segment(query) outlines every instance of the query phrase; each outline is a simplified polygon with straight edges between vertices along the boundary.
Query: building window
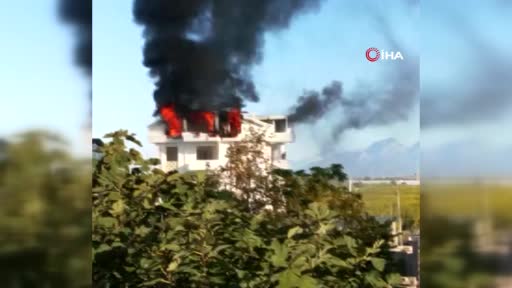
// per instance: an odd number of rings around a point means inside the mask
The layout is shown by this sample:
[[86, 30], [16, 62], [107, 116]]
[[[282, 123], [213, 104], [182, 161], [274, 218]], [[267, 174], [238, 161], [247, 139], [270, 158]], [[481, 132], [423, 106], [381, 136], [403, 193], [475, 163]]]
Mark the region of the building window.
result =
[[287, 125], [286, 120], [287, 119], [278, 119], [274, 121], [275, 125], [275, 132], [277, 133], [281, 133], [286, 132]]
[[203, 121], [188, 121], [187, 119], [186, 124], [186, 131], [196, 133], [208, 133], [208, 124]]
[[218, 158], [218, 153], [217, 146], [197, 146], [196, 153], [196, 159], [199, 160], [217, 160]]
[[276, 161], [278, 160], [282, 160], [280, 159], [281, 157], [281, 150], [279, 145], [276, 145], [272, 146], [272, 160]]
[[166, 153], [167, 155], [167, 162], [176, 162], [178, 159], [178, 151], [177, 147], [167, 147]]

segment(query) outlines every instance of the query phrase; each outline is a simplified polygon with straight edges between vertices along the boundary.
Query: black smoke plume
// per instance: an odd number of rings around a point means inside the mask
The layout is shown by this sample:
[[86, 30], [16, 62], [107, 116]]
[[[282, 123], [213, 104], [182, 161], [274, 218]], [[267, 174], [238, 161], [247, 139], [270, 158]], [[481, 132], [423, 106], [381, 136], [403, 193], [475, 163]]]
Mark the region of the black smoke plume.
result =
[[[308, 92], [299, 98], [297, 104], [291, 109], [292, 113], [288, 116], [291, 123], [300, 124], [311, 124], [328, 115], [332, 111], [340, 111], [334, 123], [331, 139], [336, 140], [348, 130], [353, 129], [359, 130], [372, 126], [379, 126], [391, 124], [401, 121], [407, 120], [415, 105], [419, 103], [419, 57], [404, 49], [395, 36], [388, 21], [380, 12], [370, 8], [368, 10], [375, 22], [375, 26], [385, 38], [392, 51], [401, 51], [405, 60], [392, 63], [389, 71], [380, 79], [380, 86], [363, 85], [348, 93], [343, 94], [341, 83], [336, 81], [322, 91], [321, 95], [317, 92]], [[417, 1], [406, 1], [411, 5], [417, 5]]]
[[190, 110], [216, 110], [231, 107], [242, 107], [244, 101], [258, 101], [259, 97], [255, 86], [251, 78], [251, 67], [262, 60], [262, 48], [265, 32], [287, 28], [293, 16], [300, 12], [317, 6], [321, 0], [263, 0], [251, 1], [229, 0], [135, 0], [133, 10], [135, 21], [144, 27], [143, 35], [145, 39], [143, 51], [144, 58], [143, 63], [150, 71], [150, 75], [156, 79], [154, 97], [157, 108], [172, 103], [179, 112]]
[[59, 13], [61, 18], [67, 23], [73, 26], [76, 32], [75, 60], [77, 64], [84, 70], [88, 77], [90, 77], [92, 72], [92, 0], [60, 0], [59, 5]]
[[291, 108], [291, 112], [288, 117], [289, 123], [314, 123], [328, 112], [333, 105], [341, 104], [343, 100], [342, 97], [342, 84], [338, 81], [333, 81], [330, 85], [323, 88], [322, 92], [320, 93], [316, 91], [306, 91], [298, 100], [296, 105]]
[[[85, 73], [87, 78], [91, 80], [92, 72], [92, 0], [59, 0], [58, 5], [58, 11], [61, 19], [72, 26], [75, 31], [75, 62]], [[92, 125], [92, 92], [90, 89], [89, 95], [88, 120], [87, 118], [86, 128], [90, 129]]]
[[404, 59], [403, 63], [396, 64], [396, 67], [383, 79], [391, 84], [387, 89], [372, 89], [368, 87], [361, 88], [353, 93], [354, 97], [357, 101], [353, 101], [353, 105], [348, 106], [344, 105], [342, 111], [343, 116], [341, 121], [336, 125], [333, 131], [333, 137], [337, 138], [343, 134], [346, 130], [353, 129], [359, 130], [372, 126], [381, 126], [407, 120], [413, 108], [419, 101], [419, 60], [409, 55], [410, 59]]
[[342, 110], [344, 115], [341, 120], [335, 127], [333, 131], [333, 137], [336, 139], [342, 135], [347, 129], [354, 129], [358, 130], [372, 126], [381, 126], [407, 120], [412, 110], [419, 102], [419, 91], [420, 87], [419, 70], [419, 57], [411, 52], [405, 49], [396, 38], [388, 20], [378, 11], [369, 9], [376, 25], [390, 46], [391, 50], [402, 52], [404, 60], [397, 60], [392, 63], [391, 70], [382, 77], [382, 83], [384, 88], [374, 89], [370, 87], [362, 87], [354, 92], [351, 98], [358, 101], [352, 101], [352, 105], [344, 105]]
[[332, 137], [335, 141], [348, 130], [353, 129], [359, 130], [372, 126], [379, 126], [391, 124], [401, 121], [407, 120], [414, 106], [419, 103], [419, 57], [410, 53], [402, 47], [395, 37], [389, 23], [384, 16], [377, 12], [370, 9], [377, 28], [386, 39], [392, 51], [401, 51], [404, 58], [403, 62], [398, 60], [391, 64], [391, 70], [383, 76], [379, 88], [368, 85], [361, 86], [346, 95], [342, 95], [341, 82], [334, 82], [323, 90], [321, 95], [317, 92], [309, 92], [299, 98], [289, 117], [290, 122], [297, 124], [306, 123], [313, 123], [326, 116], [328, 112], [335, 110], [341, 112], [333, 126]]

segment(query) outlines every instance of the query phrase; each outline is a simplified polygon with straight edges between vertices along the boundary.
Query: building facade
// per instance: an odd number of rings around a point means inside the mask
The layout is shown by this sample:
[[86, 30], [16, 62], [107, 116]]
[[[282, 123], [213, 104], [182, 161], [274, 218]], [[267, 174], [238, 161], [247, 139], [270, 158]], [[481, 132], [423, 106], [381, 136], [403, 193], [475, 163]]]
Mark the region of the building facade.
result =
[[161, 161], [161, 166], [162, 170], [167, 171], [177, 170], [178, 172], [197, 171], [209, 169], [215, 169], [226, 164], [227, 160], [226, 155], [227, 150], [230, 145], [244, 139], [249, 135], [251, 130], [261, 133], [265, 136], [266, 144], [264, 151], [265, 158], [276, 168], [288, 169], [288, 162], [286, 158], [286, 144], [293, 141], [293, 134], [292, 130], [288, 125], [286, 116], [259, 116], [248, 114], [244, 114], [240, 116], [241, 127], [240, 132], [229, 137], [223, 137], [217, 134], [206, 131], [180, 131], [179, 137], [172, 137], [166, 132], [170, 129], [169, 124], [164, 121], [156, 121], [148, 127], [148, 133], [149, 141], [158, 147], [158, 157]]

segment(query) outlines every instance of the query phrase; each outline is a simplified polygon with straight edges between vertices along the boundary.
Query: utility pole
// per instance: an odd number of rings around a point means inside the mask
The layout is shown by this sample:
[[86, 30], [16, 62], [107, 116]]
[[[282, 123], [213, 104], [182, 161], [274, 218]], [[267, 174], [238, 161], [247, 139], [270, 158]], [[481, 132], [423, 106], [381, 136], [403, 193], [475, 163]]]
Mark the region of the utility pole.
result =
[[400, 194], [399, 187], [397, 183], [395, 183], [395, 187], [397, 206], [397, 210], [398, 230], [397, 228], [399, 236], [398, 234], [399, 245], [401, 246], [403, 245], [402, 230], [402, 224], [401, 211]]

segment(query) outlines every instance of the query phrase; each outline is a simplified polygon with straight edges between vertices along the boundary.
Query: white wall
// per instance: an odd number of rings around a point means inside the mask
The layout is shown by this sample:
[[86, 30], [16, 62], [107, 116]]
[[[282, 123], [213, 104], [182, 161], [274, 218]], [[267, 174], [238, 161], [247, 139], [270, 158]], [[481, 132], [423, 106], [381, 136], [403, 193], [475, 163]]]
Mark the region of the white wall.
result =
[[[198, 134], [184, 132], [181, 139], [174, 139], [168, 138], [165, 134], [165, 126], [161, 123], [155, 123], [149, 126], [149, 140], [159, 147], [159, 157], [161, 161], [163, 170], [168, 171], [176, 169], [181, 172], [193, 170], [205, 170], [208, 162], [211, 169], [217, 168], [226, 164], [227, 160], [225, 156], [228, 148], [230, 144], [241, 140], [247, 136], [251, 127], [261, 132], [265, 132], [269, 145], [265, 147], [264, 152], [265, 157], [274, 165], [280, 168], [288, 168], [288, 159], [272, 159], [272, 145], [282, 153], [286, 152], [285, 144], [293, 141], [292, 129], [288, 128], [285, 133], [274, 133], [274, 126], [252, 117], [248, 117], [243, 120], [242, 127], [242, 132], [236, 138], [230, 138], [212, 137], [204, 133]], [[218, 160], [197, 160], [196, 155], [196, 148], [201, 145], [218, 145]], [[174, 162], [167, 162], [166, 149], [167, 146], [173, 146], [178, 147], [178, 161]]]
[[410, 180], [406, 179], [402, 180], [400, 179], [397, 179], [393, 180], [351, 180], [353, 184], [358, 183], [370, 185], [383, 184], [390, 184], [394, 181], [398, 184], [410, 185], [415, 186], [420, 185], [420, 181], [418, 180]]
[[[209, 164], [210, 169], [214, 169], [225, 164], [227, 160], [225, 156], [227, 151], [228, 143], [196, 142], [198, 143], [187, 143], [165, 144], [159, 144], [159, 148], [160, 158], [162, 165], [163, 170], [172, 170], [171, 167], [166, 165], [167, 161], [166, 148], [168, 146], [177, 146], [178, 150], [178, 160], [176, 164], [175, 164], [178, 171], [183, 172], [193, 170], [204, 170], [207, 168], [207, 164]], [[197, 160], [196, 150], [198, 146], [207, 146], [210, 145], [218, 145], [218, 160]]]
[[[273, 165], [282, 169], [287, 169], [289, 168], [287, 159], [282, 159], [281, 156], [284, 153], [286, 153], [286, 149], [285, 144], [281, 143], [279, 144], [274, 144], [272, 145], [272, 149], [275, 150], [277, 155], [271, 155], [272, 159], [272, 163]], [[276, 156], [277, 156], [277, 158], [273, 157]]]
[[[226, 161], [226, 152], [227, 147], [226, 143], [181, 143], [178, 147], [178, 155], [179, 159], [178, 164], [178, 169], [180, 172], [194, 170], [206, 170], [209, 164], [209, 169], [215, 169], [222, 165], [224, 165]], [[211, 145], [213, 146], [217, 145], [218, 149], [218, 160], [197, 160], [196, 150], [198, 146], [210, 146]]]
[[[161, 161], [163, 170], [167, 171], [172, 170], [177, 168], [178, 171], [182, 172], [194, 170], [206, 170], [208, 162], [210, 169], [215, 169], [219, 167], [224, 166], [227, 162], [226, 154], [231, 142], [196, 142], [192, 143], [188, 142], [186, 143], [164, 144], [159, 144], [159, 157]], [[196, 150], [198, 146], [207, 146], [210, 145], [218, 145], [218, 160], [197, 160]], [[178, 146], [178, 159], [177, 163], [173, 163], [171, 164], [167, 163], [167, 146]], [[263, 150], [265, 159], [272, 160], [272, 146], [268, 145]], [[287, 160], [273, 160], [272, 164], [281, 168], [288, 168], [288, 164]], [[276, 146], [282, 154], [285, 150], [284, 144], [281, 144]]]

